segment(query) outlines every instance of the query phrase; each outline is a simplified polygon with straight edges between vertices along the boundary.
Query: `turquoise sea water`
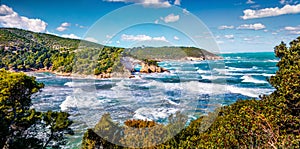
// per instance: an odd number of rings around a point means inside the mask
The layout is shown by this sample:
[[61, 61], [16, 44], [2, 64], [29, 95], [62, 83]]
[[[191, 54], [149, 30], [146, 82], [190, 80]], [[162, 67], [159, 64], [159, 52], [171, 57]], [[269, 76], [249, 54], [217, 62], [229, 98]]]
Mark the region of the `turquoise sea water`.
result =
[[74, 123], [72, 126], [75, 131], [75, 135], [68, 138], [69, 143], [66, 148], [78, 148], [80, 144], [83, 133], [86, 129], [95, 125], [104, 113], [110, 113], [113, 119], [121, 123], [129, 118], [154, 120], [161, 123], [167, 123], [168, 116], [178, 111], [180, 111], [188, 116], [191, 121], [199, 116], [213, 110], [217, 107], [232, 104], [238, 99], [244, 99], [255, 98], [259, 100], [259, 95], [265, 94], [269, 94], [274, 90], [266, 80], [266, 79], [275, 74], [277, 69], [276, 64], [278, 60], [271, 51], [265, 53], [243, 53], [223, 54], [224, 60], [214, 61], [188, 61], [184, 62], [174, 61], [161, 62], [159, 65], [170, 70], [170, 73], [152, 74], [142, 74], [136, 73], [136, 78], [132, 79], [106, 79], [100, 80], [59, 77], [49, 73], [30, 73], [31, 75], [36, 76], [38, 81], [43, 82], [45, 86], [41, 93], [36, 94], [33, 99], [33, 107], [41, 111], [52, 110], [61, 110], [70, 112]]

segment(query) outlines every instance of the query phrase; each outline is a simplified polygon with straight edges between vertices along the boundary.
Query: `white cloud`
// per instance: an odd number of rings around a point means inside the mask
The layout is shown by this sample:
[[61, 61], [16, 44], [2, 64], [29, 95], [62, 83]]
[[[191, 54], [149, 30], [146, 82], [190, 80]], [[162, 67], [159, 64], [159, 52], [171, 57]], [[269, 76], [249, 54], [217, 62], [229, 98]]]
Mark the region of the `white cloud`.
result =
[[181, 5], [181, 0], [175, 0], [174, 3], [176, 5]]
[[179, 40], [179, 37], [175, 36], [174, 37], [173, 36], [174, 40]]
[[151, 37], [147, 35], [130, 35], [125, 34], [121, 35], [121, 40], [126, 41], [161, 41], [168, 42], [168, 41], [164, 36], [158, 37]]
[[120, 41], [116, 41], [117, 44], [120, 44]]
[[274, 8], [267, 8], [256, 10], [247, 9], [243, 11], [244, 15], [240, 17], [245, 20], [248, 19], [262, 18], [267, 17], [278, 16], [288, 14], [295, 14], [300, 13], [300, 4], [296, 5], [290, 5], [288, 4], [281, 8], [276, 7]]
[[59, 26], [59, 27], [56, 28], [56, 30], [61, 32], [66, 30], [67, 28]]
[[284, 5], [285, 4], [297, 4], [299, 2], [297, 1], [294, 2], [293, 0], [280, 0], [280, 2], [279, 0], [280, 4]]
[[106, 40], [102, 41], [102, 44], [107, 45], [107, 44], [111, 44], [113, 42], [110, 40]]
[[219, 44], [224, 44], [224, 41], [216, 41], [218, 45]]
[[293, 26], [288, 26], [284, 28], [284, 30], [289, 31], [295, 31], [299, 30], [300, 32], [300, 26], [292, 27]]
[[179, 20], [180, 19], [179, 15], [174, 15], [173, 13], [171, 14], [170, 14], [167, 16], [163, 18], [162, 16], [161, 19], [162, 20], [166, 23], [175, 22]]
[[267, 28], [266, 27], [266, 26], [260, 23], [256, 23], [254, 24], [245, 24], [241, 25], [238, 27], [236, 28], [239, 29], [244, 29], [255, 30], [259, 30]]
[[106, 38], [110, 39], [113, 38], [114, 35], [106, 35]]
[[44, 33], [53, 35], [57, 36], [61, 36], [57, 34], [52, 32], [47, 31]]
[[67, 22], [65, 22], [60, 25], [63, 27], [69, 27], [71, 24]]
[[183, 12], [185, 15], [189, 15], [191, 13], [185, 8], [184, 7]]
[[67, 30], [70, 25], [71, 27], [71, 24], [67, 22], [62, 23], [58, 28], [57, 26], [56, 30], [61, 32]]
[[233, 29], [235, 27], [231, 25], [230, 26], [224, 25], [223, 26], [219, 26], [218, 29], [222, 30], [227, 29]]
[[163, 41], [168, 42], [166, 38], [163, 36], [159, 37], [153, 37], [152, 40], [157, 41]]
[[92, 37], [86, 37], [85, 40], [96, 43], [98, 42], [98, 40]]
[[121, 37], [122, 40], [129, 41], [143, 41], [152, 40], [152, 37], [145, 35], [135, 35], [137, 36], [131, 35], [123, 34]]
[[261, 7], [261, 6], [257, 4], [258, 5], [252, 5], [249, 7], [253, 8], [257, 8]]
[[160, 23], [159, 22], [159, 19], [158, 19], [153, 22], [156, 24]]
[[256, 3], [252, 0], [247, 0], [247, 2], [245, 3], [250, 4], [254, 4]]
[[300, 25], [298, 26], [294, 26], [296, 27], [291, 26], [287, 26], [283, 29], [286, 31], [288, 31], [289, 34], [298, 35], [300, 34]]
[[75, 26], [81, 28], [82, 29], [83, 28], [87, 28], [85, 26], [77, 24], [75, 24]]
[[291, 31], [290, 34], [296, 35], [300, 35], [300, 31]]
[[250, 38], [247, 38], [247, 37], [242, 40], [247, 41], [252, 41], [254, 39]]
[[136, 3], [144, 5], [142, 6], [151, 7], [171, 7], [171, 5], [168, 0], [105, 0], [103, 1], [112, 2], [117, 2], [132, 3]]
[[5, 5], [1, 5], [0, 8], [0, 23], [3, 27], [18, 28], [24, 29], [36, 32], [44, 32], [46, 29], [47, 25], [48, 24], [40, 19], [31, 19], [24, 16], [19, 16], [19, 14], [17, 13], [11, 8]]
[[224, 37], [228, 39], [234, 39], [234, 35], [225, 35]]
[[81, 38], [74, 34], [64, 34], [62, 35], [61, 36], [61, 37], [75, 39], [79, 39]]
[[281, 5], [282, 4], [285, 4], [286, 1], [284, 0], [280, 0]]

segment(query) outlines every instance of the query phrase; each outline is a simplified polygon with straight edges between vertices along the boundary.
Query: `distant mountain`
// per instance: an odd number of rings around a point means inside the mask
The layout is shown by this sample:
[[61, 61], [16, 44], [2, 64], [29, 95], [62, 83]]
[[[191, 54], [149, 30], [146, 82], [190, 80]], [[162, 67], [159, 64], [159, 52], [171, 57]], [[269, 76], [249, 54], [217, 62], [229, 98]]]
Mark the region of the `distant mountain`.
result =
[[200, 60], [219, 59], [220, 57], [205, 50], [192, 47], [143, 47], [126, 49], [118, 47], [111, 47], [83, 40], [64, 38], [53, 35], [42, 33], [37, 33], [20, 29], [10, 28], [0, 28], [0, 50], [1, 56], [0, 67], [14, 71], [35, 71], [40, 70], [58, 73], [63, 73], [64, 75], [77, 74], [93, 74], [102, 77], [111, 77], [112, 70], [122, 70], [124, 68], [120, 62], [121, 57], [127, 56], [144, 61], [145, 60], [154, 60], [159, 61], [168, 59], [169, 60]]

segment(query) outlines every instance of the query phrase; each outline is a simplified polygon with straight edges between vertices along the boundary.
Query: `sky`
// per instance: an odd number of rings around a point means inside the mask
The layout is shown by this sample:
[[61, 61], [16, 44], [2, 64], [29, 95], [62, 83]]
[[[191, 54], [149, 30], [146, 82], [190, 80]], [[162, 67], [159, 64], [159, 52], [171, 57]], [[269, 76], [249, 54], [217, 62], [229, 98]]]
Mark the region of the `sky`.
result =
[[218, 51], [222, 53], [247, 52], [254, 52], [273, 51], [274, 47], [282, 41], [288, 43], [292, 40], [300, 36], [300, 3], [296, 0], [229, 0], [223, 1], [201, 0], [75, 0], [2, 0], [0, 8], [0, 27], [9, 27], [20, 28], [37, 32], [47, 33], [57, 35], [62, 37], [83, 39], [102, 44], [123, 47], [131, 47], [150, 44], [160, 46], [164, 45], [173, 46], [195, 46], [214, 51]]

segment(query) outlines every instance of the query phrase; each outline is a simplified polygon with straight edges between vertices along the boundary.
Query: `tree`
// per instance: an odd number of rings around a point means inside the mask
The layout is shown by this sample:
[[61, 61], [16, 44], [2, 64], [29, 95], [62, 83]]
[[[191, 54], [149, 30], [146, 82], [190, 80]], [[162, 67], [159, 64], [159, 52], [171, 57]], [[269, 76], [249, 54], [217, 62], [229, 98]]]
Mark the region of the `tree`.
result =
[[59, 147], [59, 145], [63, 145], [66, 143], [64, 139], [64, 133], [71, 134], [73, 134], [73, 131], [69, 128], [73, 122], [68, 119], [69, 115], [70, 116], [68, 113], [64, 112], [58, 112], [48, 111], [43, 114], [44, 128], [48, 126], [50, 126], [50, 132], [46, 134], [49, 136], [43, 146], [43, 148], [46, 148], [52, 140], [57, 142], [56, 143], [54, 146], [51, 147]]
[[[23, 73], [14, 73], [6, 71], [2, 69], [0, 71], [0, 119], [1, 117], [0, 126], [0, 148], [44, 148], [49, 146], [47, 142], [53, 141], [55, 142], [59, 142], [64, 140], [65, 131], [70, 131], [71, 122], [68, 118], [69, 114], [62, 112], [55, 112], [49, 111], [45, 113], [39, 112], [34, 109], [30, 109], [31, 103], [31, 96], [45, 86], [44, 84], [36, 82], [34, 77], [27, 76]], [[40, 128], [46, 128], [50, 129], [50, 135], [46, 136], [46, 142], [43, 138], [39, 138], [37, 134], [43, 133]]]

